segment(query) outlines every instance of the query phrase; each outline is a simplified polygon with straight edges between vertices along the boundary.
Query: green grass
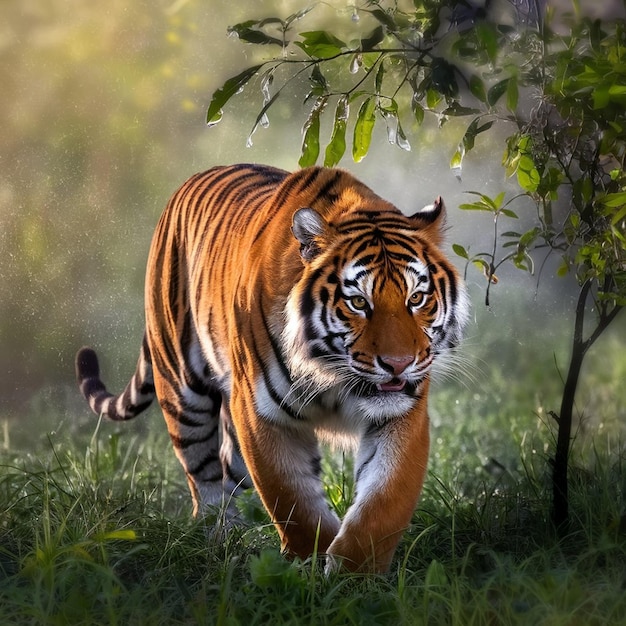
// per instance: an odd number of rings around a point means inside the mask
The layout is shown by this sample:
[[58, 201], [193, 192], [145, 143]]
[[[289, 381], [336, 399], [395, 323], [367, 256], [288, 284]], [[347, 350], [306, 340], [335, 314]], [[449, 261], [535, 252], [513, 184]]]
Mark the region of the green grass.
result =
[[[400, 546], [388, 577], [367, 577], [343, 574], [326, 578], [318, 561], [289, 563], [279, 555], [277, 536], [252, 493], [241, 505], [249, 523], [225, 538], [212, 532], [211, 520], [192, 521], [185, 483], [162, 428], [146, 433], [112, 433], [112, 425], [103, 425], [90, 439], [49, 436], [36, 455], [4, 454], [0, 482], [0, 624], [394, 624], [626, 624], [626, 518], [623, 513], [626, 478], [623, 454], [598, 452], [591, 467], [576, 467], [572, 474], [573, 531], [565, 538], [557, 538], [550, 529], [544, 457], [531, 454], [532, 442], [525, 438], [518, 470], [487, 466], [477, 471], [477, 455], [470, 428], [435, 428], [435, 454], [422, 501]], [[328, 495], [340, 511], [352, 488], [345, 476], [350, 464], [330, 456], [325, 465]]]

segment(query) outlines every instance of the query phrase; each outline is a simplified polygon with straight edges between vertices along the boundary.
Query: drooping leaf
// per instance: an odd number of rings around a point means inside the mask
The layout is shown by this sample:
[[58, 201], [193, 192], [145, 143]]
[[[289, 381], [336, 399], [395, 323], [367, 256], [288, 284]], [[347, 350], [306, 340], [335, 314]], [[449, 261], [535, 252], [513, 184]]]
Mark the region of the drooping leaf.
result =
[[384, 67], [384, 63], [381, 61], [377, 70], [375, 80], [375, 88], [377, 94], [381, 94], [383, 80], [385, 71]]
[[407, 151], [411, 151], [411, 147], [405, 132], [401, 124], [399, 117], [398, 116], [397, 125], [397, 132], [396, 145], [401, 149]]
[[248, 68], [237, 75], [227, 80], [222, 87], [216, 90], [209, 105], [206, 118], [207, 124], [213, 124], [221, 118], [222, 108], [259, 70], [264, 64], [260, 64]]
[[345, 134], [346, 136], [346, 124], [349, 113], [349, 106], [347, 97], [343, 96], [339, 100], [336, 107], [332, 134], [331, 139], [326, 148], [324, 162], [324, 167], [334, 167], [341, 159], [345, 153], [346, 145]]
[[353, 138], [353, 147], [352, 152], [353, 160], [358, 163], [367, 155], [370, 146], [375, 120], [376, 100], [373, 96], [365, 100], [360, 107], [354, 129]]
[[425, 115], [424, 107], [419, 103], [415, 97], [412, 100], [412, 108], [416, 123], [420, 125], [423, 123]]
[[439, 103], [442, 99], [441, 94], [437, 90], [433, 89], [428, 89], [426, 93], [426, 103], [428, 108], [432, 110], [436, 108]]
[[502, 96], [506, 93], [508, 87], [509, 77], [493, 85], [487, 92], [487, 102], [490, 106], [494, 106]]
[[322, 96], [317, 99], [303, 127], [303, 138], [299, 163], [300, 167], [307, 167], [315, 164], [318, 158], [320, 149], [319, 135], [320, 133], [320, 116], [326, 106], [328, 98], [327, 96]]
[[[455, 170], [459, 170], [462, 168], [462, 164], [464, 156], [464, 151], [462, 147], [463, 146], [459, 146], [453, 155], [450, 161], [450, 169]], [[458, 173], [460, 174], [460, 170]]]
[[480, 126], [481, 117], [476, 117], [469, 125], [462, 139], [462, 144], [465, 151], [470, 151], [474, 147], [476, 135], [486, 131], [493, 125], [494, 121], [488, 121], [481, 125]]
[[507, 109], [513, 113], [517, 112], [516, 111], [519, 97], [518, 84], [516, 77], [511, 77], [507, 84], [506, 95], [506, 103]]

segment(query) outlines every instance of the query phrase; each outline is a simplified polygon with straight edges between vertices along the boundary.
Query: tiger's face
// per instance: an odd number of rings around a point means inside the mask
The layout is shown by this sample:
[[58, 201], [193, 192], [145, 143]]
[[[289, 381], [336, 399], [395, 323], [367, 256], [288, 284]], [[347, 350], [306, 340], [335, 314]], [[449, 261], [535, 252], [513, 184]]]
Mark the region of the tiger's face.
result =
[[438, 354], [459, 341], [466, 314], [465, 295], [455, 270], [438, 249], [444, 204], [440, 200], [413, 217], [406, 217], [393, 210], [365, 210], [350, 214], [334, 223], [329, 223], [312, 209], [303, 209], [294, 216], [293, 232], [300, 243], [305, 270], [288, 303], [286, 336], [290, 350], [290, 365], [294, 377], [314, 381], [323, 389], [340, 386], [344, 397], [351, 396], [364, 414], [374, 420], [404, 414], [415, 404]]

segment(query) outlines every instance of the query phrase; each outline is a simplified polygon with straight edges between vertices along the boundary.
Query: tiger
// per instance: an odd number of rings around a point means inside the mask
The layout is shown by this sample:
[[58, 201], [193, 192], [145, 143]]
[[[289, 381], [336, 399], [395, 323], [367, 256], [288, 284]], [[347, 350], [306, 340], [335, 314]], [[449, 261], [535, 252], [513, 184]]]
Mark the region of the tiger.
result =
[[[196, 516], [218, 508], [232, 521], [237, 519], [236, 497], [244, 490], [254, 487], [278, 532], [283, 553], [305, 560], [315, 554], [324, 555], [326, 571], [387, 572], [402, 535], [409, 524], [423, 487], [429, 452], [428, 397], [433, 363], [459, 344], [468, 313], [467, 293], [457, 270], [442, 251], [446, 209], [441, 197], [409, 217], [343, 169], [314, 166], [290, 172], [256, 163], [212, 167], [189, 178], [171, 197], [156, 227], [148, 256], [145, 286], [145, 331], [135, 372], [120, 395], [110, 393], [102, 381], [96, 352], [84, 347], [76, 355], [76, 372], [81, 391], [95, 413], [117, 421], [136, 417], [157, 397], [176, 456], [184, 468]], [[322, 479], [322, 443], [350, 446], [354, 456], [354, 491], [342, 520], [327, 502]]]

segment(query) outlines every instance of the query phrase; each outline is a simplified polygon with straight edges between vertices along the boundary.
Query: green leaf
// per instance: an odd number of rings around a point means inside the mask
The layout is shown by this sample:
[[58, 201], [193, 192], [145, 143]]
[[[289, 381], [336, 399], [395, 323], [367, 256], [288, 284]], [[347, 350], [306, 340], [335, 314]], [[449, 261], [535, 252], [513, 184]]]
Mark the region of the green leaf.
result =
[[319, 135], [320, 133], [320, 117], [327, 103], [328, 97], [324, 96], [317, 99], [303, 127], [303, 139], [299, 163], [300, 167], [307, 167], [315, 164], [319, 155], [320, 149]]
[[494, 121], [489, 121], [479, 126], [480, 117], [476, 117], [469, 125], [462, 139], [462, 144], [465, 150], [468, 151], [474, 147], [475, 139], [477, 135], [489, 129], [493, 125]]
[[469, 83], [470, 92], [480, 101], [486, 103], [487, 101], [487, 94], [485, 88], [484, 82], [476, 75], [472, 75], [470, 78]]
[[498, 50], [498, 41], [497, 32], [494, 25], [490, 22], [481, 20], [477, 24], [475, 30], [476, 35], [481, 46], [485, 51], [491, 62], [494, 62], [496, 58]]
[[461, 204], [460, 208], [464, 210], [477, 210], [488, 211], [496, 214], [500, 209], [504, 196], [505, 192], [501, 192], [495, 199], [493, 199], [486, 195], [479, 192], [469, 191], [465, 193], [477, 196], [481, 199], [477, 202], [471, 203]]
[[527, 154], [522, 154], [518, 162], [517, 177], [519, 185], [527, 192], [535, 192], [537, 189], [541, 180], [538, 170], [537, 170], [531, 157]]
[[223, 84], [223, 86], [214, 92], [212, 99], [207, 110], [206, 122], [210, 125], [217, 123], [222, 117], [222, 108], [264, 65], [260, 64], [248, 68], [236, 76], [229, 79]]
[[345, 134], [346, 136], [346, 122], [349, 112], [349, 108], [347, 96], [343, 96], [339, 100], [336, 107], [333, 129], [331, 139], [326, 148], [324, 162], [324, 167], [334, 167], [341, 159], [345, 153], [346, 145]]
[[465, 259], [469, 259], [469, 255], [467, 251], [462, 245], [458, 244], [453, 244], [452, 247], [453, 251], [460, 257]]
[[494, 210], [487, 205], [477, 202], [473, 203], [463, 203], [459, 205], [459, 209], [469, 211], [487, 211], [491, 212]]
[[625, 218], [626, 218], [626, 204], [622, 205], [620, 209], [611, 217], [611, 222], [612, 226], [615, 226], [619, 222]]
[[420, 125], [423, 123], [425, 115], [424, 109], [421, 104], [413, 99], [412, 103], [412, 107], [416, 123]]
[[518, 103], [519, 96], [518, 85], [516, 77], [511, 77], [507, 84], [506, 97], [507, 109], [513, 113], [516, 111]]
[[626, 192], [621, 192], [617, 193], [611, 193], [607, 194], [599, 200], [601, 204], [607, 207], [614, 208], [621, 207], [626, 204]]
[[381, 93], [383, 80], [385, 71], [383, 62], [381, 62], [378, 68], [375, 79], [375, 87], [376, 93], [380, 95]]
[[385, 35], [383, 26], [378, 26], [366, 37], [361, 39], [360, 48], [362, 52], [367, 52], [371, 51], [383, 40]]
[[490, 106], [494, 106], [501, 97], [506, 93], [510, 79], [508, 78], [499, 82], [494, 85], [488, 90], [487, 97], [487, 102]]
[[360, 162], [368, 153], [371, 142], [372, 134], [376, 119], [375, 120], [376, 100], [373, 96], [365, 100], [360, 107], [355, 125], [353, 136], [353, 145], [352, 154], [354, 162]]
[[569, 268], [568, 264], [564, 261], [562, 261], [562, 262], [557, 270], [557, 276], [562, 277], [566, 276], [569, 272]]
[[299, 46], [302, 50], [312, 58], [325, 59], [333, 57], [341, 53], [342, 49], [347, 47], [347, 44], [330, 33], [326, 31], [307, 31], [300, 34], [304, 41], [295, 42], [295, 45]]
[[275, 18], [269, 18], [261, 21], [254, 20], [250, 20], [240, 23], [228, 28], [228, 32], [236, 34], [239, 39], [249, 43], [265, 45], [272, 44], [283, 46], [283, 40], [268, 35], [258, 28], [252, 27], [261, 27], [269, 23], [282, 23], [282, 20]]
[[435, 109], [436, 107], [442, 99], [442, 97], [440, 93], [434, 89], [428, 89], [426, 95], [426, 101], [428, 109]]
[[457, 149], [453, 155], [450, 161], [450, 169], [457, 169], [461, 168], [464, 155], [462, 149]]
[[538, 227], [534, 227], [522, 235], [519, 240], [518, 247], [521, 249], [525, 249], [529, 247], [535, 240], [541, 231]]

